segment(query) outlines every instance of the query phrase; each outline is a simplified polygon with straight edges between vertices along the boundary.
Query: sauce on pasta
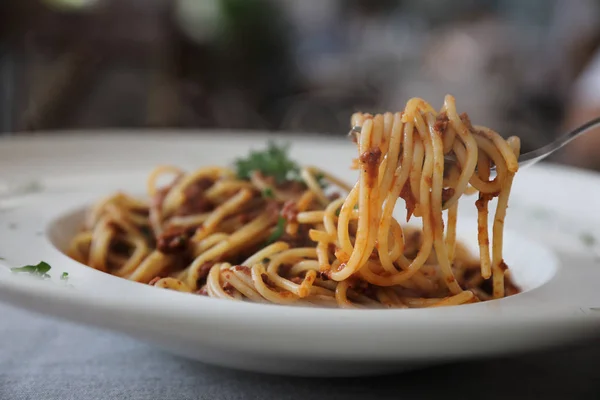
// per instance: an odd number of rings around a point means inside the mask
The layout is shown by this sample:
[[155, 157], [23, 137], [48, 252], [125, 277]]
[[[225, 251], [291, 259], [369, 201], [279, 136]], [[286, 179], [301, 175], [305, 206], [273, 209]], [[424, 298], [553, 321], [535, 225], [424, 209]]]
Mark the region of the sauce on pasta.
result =
[[[148, 176], [148, 202], [120, 192], [99, 201], [89, 211], [84, 229], [71, 241], [70, 256], [98, 270], [152, 286], [231, 300], [279, 304], [355, 308], [407, 308], [457, 305], [505, 297], [520, 291], [511, 280], [502, 255], [504, 220], [513, 178], [518, 169], [519, 138], [505, 139], [491, 129], [472, 125], [467, 115], [457, 113], [454, 97], [447, 95], [439, 112], [421, 98], [410, 99], [402, 112], [373, 115], [358, 113], [351, 117], [358, 152], [350, 165], [358, 171], [358, 180], [351, 186], [318, 167], [300, 167], [288, 158], [285, 150], [272, 144], [263, 152], [254, 152], [246, 159], [237, 161], [235, 168], [208, 166], [189, 173], [172, 166], [159, 166]], [[479, 257], [474, 257], [455, 239], [459, 199], [474, 193], [478, 217]], [[392, 216], [397, 203], [404, 203], [408, 221], [420, 222], [420, 227], [403, 224]], [[488, 208], [491, 201], [497, 202], [493, 225], [488, 227]], [[168, 185], [159, 187], [158, 180], [168, 175], [173, 177]]]

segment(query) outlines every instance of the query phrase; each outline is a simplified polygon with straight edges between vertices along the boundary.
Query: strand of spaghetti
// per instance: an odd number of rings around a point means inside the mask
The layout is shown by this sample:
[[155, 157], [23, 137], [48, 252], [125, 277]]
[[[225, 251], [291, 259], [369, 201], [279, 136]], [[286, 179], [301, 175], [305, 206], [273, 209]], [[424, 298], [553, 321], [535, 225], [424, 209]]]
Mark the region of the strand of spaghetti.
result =
[[221, 272], [226, 271], [231, 271], [237, 280], [244, 284], [249, 291], [251, 297], [246, 296], [250, 299], [255, 298], [261, 300], [256, 300], [265, 303], [269, 302], [261, 296], [256, 289], [252, 278], [250, 269], [247, 267], [239, 266], [235, 266], [227, 269], [221, 269]]
[[[394, 262], [398, 261], [401, 258], [406, 259], [403, 254], [405, 246], [404, 239], [404, 234], [401, 225], [396, 219], [392, 218], [390, 220], [390, 227], [388, 227], [388, 242], [392, 242], [393, 247], [389, 252], [389, 258]], [[389, 249], [389, 246], [385, 246]]]
[[151, 171], [147, 179], [147, 192], [150, 197], [154, 197], [158, 192], [157, 186], [157, 182], [160, 176], [164, 174], [171, 174], [175, 175], [174, 181], [184, 175], [184, 171], [177, 167], [168, 165], [160, 165]]
[[[392, 237], [398, 237], [402, 238], [402, 241], [395, 240], [395, 246], [390, 253], [390, 258], [396, 262], [397, 262], [401, 269], [405, 270], [410, 266], [411, 262], [402, 253], [404, 243], [403, 238], [402, 229], [399, 223], [395, 220], [393, 220], [393, 226]], [[399, 283], [400, 286], [407, 287], [416, 287], [426, 292], [434, 291], [436, 285], [431, 281], [420, 271], [416, 271], [409, 280]], [[394, 273], [398, 272], [394, 267]], [[410, 286], [406, 284], [410, 282]]]
[[[68, 255], [72, 258], [81, 263], [85, 263], [89, 256], [89, 249], [91, 245], [92, 241], [92, 232], [88, 231], [84, 231], [77, 234], [71, 241], [68, 251]], [[86, 247], [88, 251], [83, 251], [81, 247]]]
[[227, 252], [230, 252], [239, 247], [243, 246], [247, 247], [262, 240], [268, 233], [267, 229], [273, 222], [273, 218], [267, 213], [263, 213], [239, 230], [234, 233], [218, 244], [196, 257], [192, 263], [188, 268], [187, 285], [193, 288], [196, 288], [200, 273], [200, 268], [206, 261], [212, 261], [217, 259]]
[[[414, 141], [413, 137], [414, 131], [414, 124], [409, 120], [402, 122], [402, 117], [400, 123], [404, 123], [403, 138], [403, 152], [402, 156], [398, 161], [398, 165], [394, 173], [395, 179], [392, 189], [385, 204], [381, 219], [383, 224], [379, 229], [389, 230], [389, 224], [393, 219], [392, 214], [394, 207], [402, 189], [408, 180], [413, 162], [414, 146]], [[395, 231], [394, 240], [397, 243], [401, 243], [401, 252], [404, 248], [404, 238], [402, 228]], [[403, 267], [408, 270], [408, 259]], [[402, 257], [401, 253], [398, 257]]]
[[198, 241], [203, 239], [214, 232], [220, 222], [238, 209], [252, 197], [252, 192], [247, 189], [242, 189], [235, 195], [217, 207], [210, 215], [207, 219], [196, 231], [191, 241]]
[[347, 298], [347, 293], [349, 286], [349, 281], [345, 280], [338, 283], [335, 289], [335, 297], [337, 304], [340, 308], [345, 308], [349, 309], [354, 308], [362, 308], [359, 304], [354, 304]]
[[122, 196], [121, 192], [116, 194], [100, 199], [91, 209], [87, 215], [85, 222], [85, 226], [91, 229], [98, 224], [101, 218], [104, 214], [106, 205], [110, 204], [114, 202]]
[[[492, 195], [480, 193], [479, 198], [475, 203], [478, 211], [478, 240], [479, 246], [481, 275], [485, 279], [491, 278], [491, 266], [488, 225], [488, 204]], [[489, 180], [490, 172], [490, 162], [488, 158], [485, 154], [480, 154], [478, 162], [478, 174], [482, 180]]]
[[315, 271], [319, 271], [320, 265], [318, 261], [312, 260], [303, 260], [296, 263], [292, 266], [289, 271], [289, 275], [296, 276], [301, 274], [312, 270]]
[[167, 217], [175, 213], [175, 211], [183, 202], [185, 197], [184, 192], [186, 188], [195, 182], [205, 178], [213, 181], [222, 175], [227, 175], [230, 171], [221, 167], [205, 167], [183, 176], [180, 180], [178, 180], [168, 192], [165, 197], [162, 204], [162, 215]]
[[164, 254], [158, 251], [152, 251], [132, 273], [128, 278], [133, 281], [147, 283], [155, 277], [163, 275], [164, 276], [163, 272], [168, 269], [171, 264], [172, 266], [173, 257]]
[[270, 289], [265, 283], [263, 279], [263, 274], [270, 278], [262, 264], [255, 264], [251, 269], [252, 277], [255, 287], [260, 294], [266, 299], [274, 303], [279, 304], [286, 304], [290, 305], [295, 303], [299, 297], [288, 291], [284, 291], [280, 292]]
[[[310, 207], [313, 202], [315, 198], [315, 194], [311, 191], [305, 191], [300, 197], [296, 204], [297, 213], [306, 211]], [[287, 221], [285, 228], [286, 233], [291, 236], [295, 236], [298, 234], [299, 224], [296, 218], [292, 218]]]
[[138, 199], [134, 197], [120, 193], [116, 200], [118, 204], [130, 211], [146, 212], [149, 208], [149, 204], [144, 200]]
[[200, 214], [196, 214], [185, 216], [174, 216], [168, 219], [168, 226], [187, 227], [195, 227], [200, 225], [206, 221], [211, 215], [211, 213], [202, 213]]
[[[394, 286], [406, 281], [412, 277], [426, 261], [430, 254], [433, 246], [433, 228], [430, 213], [426, 213], [422, 216], [423, 234], [423, 242], [416, 256], [406, 269], [396, 274], [384, 277], [374, 273], [368, 268], [361, 269], [360, 273], [361, 277], [371, 283], [380, 286]], [[426, 210], [429, 206], [429, 202], [431, 186], [431, 177], [433, 170], [433, 157], [425, 157], [420, 186], [422, 193], [422, 205]], [[429, 176], [429, 180], [424, 178]]]
[[332, 238], [332, 242], [338, 237], [337, 231], [337, 227], [335, 222], [336, 216], [335, 214], [342, 205], [345, 199], [341, 198], [331, 202], [326, 208], [323, 218], [323, 223], [328, 235]]
[[[162, 206], [165, 196], [173, 187], [185, 174], [181, 169], [171, 166], [159, 166], [151, 172], [147, 180], [147, 190], [148, 194], [151, 199], [151, 204], [149, 208], [149, 223], [155, 235], [160, 235], [163, 231], [163, 208]], [[166, 173], [172, 173], [174, 176], [170, 183], [163, 188], [159, 190], [156, 183], [159, 177]]]
[[[381, 288], [376, 291], [376, 296], [379, 302], [385, 307], [390, 308], [394, 308], [400, 306], [398, 305], [404, 306], [397, 297], [392, 297], [396, 294], [392, 291], [388, 291], [382, 288]], [[391, 294], [394, 293], [394, 295]]]
[[307, 297], [311, 292], [312, 287], [315, 281], [317, 276], [317, 272], [313, 270], [308, 270], [310, 271], [307, 271], [304, 278], [299, 286], [298, 291], [298, 296], [301, 298]]
[[[462, 291], [454, 276], [449, 260], [445, 239], [442, 215], [442, 195], [444, 168], [444, 162], [443, 143], [441, 137], [441, 133], [437, 130], [433, 114], [426, 113], [427, 127], [421, 116], [416, 116], [415, 125], [424, 139], [426, 150], [426, 154], [429, 153], [433, 164], [431, 179], [430, 206], [433, 228], [434, 246], [443, 277], [449, 289], [452, 293], [457, 294]], [[429, 133], [429, 141], [424, 137]], [[427, 174], [422, 178], [427, 181]], [[425, 191], [422, 196], [426, 196]]]
[[301, 176], [303, 180], [307, 186], [312, 192], [316, 197], [323, 207], [329, 205], [329, 200], [325, 194], [319, 183], [313, 174], [311, 170], [307, 168], [303, 168], [301, 171]]
[[279, 266], [283, 264], [292, 265], [296, 263], [298, 259], [302, 259], [306, 257], [314, 258], [316, 255], [315, 248], [297, 248], [283, 251], [271, 258], [267, 270], [269, 279], [278, 287], [290, 292], [301, 298], [308, 296], [310, 292], [310, 289], [316, 277], [316, 271], [308, 271], [301, 284], [297, 284], [280, 276], [278, 272]]
[[[331, 274], [332, 279], [339, 281], [346, 279], [362, 267], [370, 255], [375, 245], [376, 238], [376, 234], [371, 227], [376, 226], [378, 219], [378, 170], [380, 161], [379, 156], [373, 155], [372, 152], [379, 151], [378, 144], [375, 140], [381, 137], [381, 132], [375, 129], [371, 120], [367, 120], [363, 126], [363, 130], [360, 136], [359, 152], [362, 156], [368, 154], [367, 159], [361, 161], [362, 165], [359, 181], [359, 215], [357, 232], [353, 250], [348, 261], [341, 269], [332, 271]], [[371, 159], [372, 155], [375, 159]]]
[[297, 218], [298, 223], [305, 224], [311, 224], [317, 223], [323, 220], [325, 213], [324, 211], [304, 211], [306, 212], [302, 212], [298, 213]]
[[227, 196], [244, 190], [251, 191], [256, 189], [252, 183], [243, 181], [235, 180], [231, 180], [221, 180], [217, 181], [209, 188], [204, 192], [204, 196], [209, 200], [218, 204], [222, 198]]
[[184, 283], [179, 280], [170, 277], [166, 277], [159, 280], [154, 284], [155, 287], [159, 287], [161, 288], [168, 289], [181, 292], [191, 293], [191, 289]]
[[408, 306], [403, 302], [401, 298], [396, 291], [392, 288], [381, 288], [378, 290], [385, 292], [390, 300], [391, 300], [394, 307], [395, 308], [408, 308]]
[[133, 247], [133, 253], [128, 257], [126, 262], [119, 268], [112, 272], [115, 276], [126, 277], [132, 274], [134, 270], [138, 267], [143, 260], [150, 252], [150, 250], [146, 243], [146, 241], [142, 238], [134, 236], [126, 236], [123, 240]]
[[376, 308], [381, 307], [377, 300], [372, 299], [372, 298], [365, 295], [356, 291], [350, 287], [346, 291], [347, 298], [354, 302], [354, 305], [360, 308]]
[[114, 235], [113, 229], [111, 229], [108, 219], [103, 217], [94, 228], [92, 232], [92, 239], [90, 249], [89, 262], [91, 267], [106, 273], [107, 269], [106, 261], [109, 250], [110, 243]]
[[319, 241], [316, 248], [317, 254], [317, 258], [320, 266], [318, 271], [329, 273], [331, 266], [329, 262], [328, 242], [323, 241]]
[[114, 204], [108, 204], [105, 208], [105, 216], [111, 224], [115, 225], [122, 230], [128, 235], [138, 237], [142, 236], [139, 228], [133, 223], [130, 220], [127, 216], [127, 213], [119, 208]]
[[[507, 268], [502, 256], [503, 241], [504, 223], [510, 193], [515, 172], [509, 172], [504, 184], [502, 191], [498, 197], [498, 202], [493, 227], [492, 260], [493, 290], [493, 298], [499, 298], [504, 297], [504, 273]], [[516, 158], [520, 150], [520, 143], [517, 139], [513, 139], [510, 146], [505, 142], [500, 142], [500, 147], [509, 149]], [[504, 154], [506, 149], [500, 150]]]
[[502, 188], [508, 172], [507, 169], [507, 165], [501, 153], [491, 140], [480, 136], [474, 136], [477, 143], [480, 153], [485, 153], [487, 157], [491, 160], [496, 167], [496, 177], [491, 181], [485, 181], [480, 179], [478, 174], [474, 174], [469, 183], [476, 188], [479, 192], [492, 193], [499, 192]]
[[282, 242], [276, 242], [271, 244], [257, 252], [244, 261], [241, 265], [247, 266], [249, 267], [262, 261], [276, 254], [286, 250], [290, 247], [288, 243]]
[[[391, 136], [390, 132], [391, 132], [394, 120], [394, 115], [390, 112], [385, 112], [382, 117], [383, 117], [383, 121], [382, 134], [380, 141], [379, 147], [381, 151], [384, 156], [382, 161], [380, 165], [380, 186], [386, 186], [382, 184], [384, 176], [383, 172], [387, 169], [387, 157], [395, 152], [398, 153], [400, 149], [399, 147], [396, 149], [390, 147]], [[390, 148], [392, 149], [390, 152]]]
[[477, 143], [473, 137], [469, 129], [463, 122], [457, 112], [454, 97], [447, 95], [444, 100], [444, 108], [451, 124], [456, 131], [457, 135], [464, 144], [467, 155], [465, 163], [461, 163], [461, 174], [456, 186], [454, 195], [450, 197], [445, 204], [445, 208], [450, 208], [465, 191], [470, 179], [473, 175], [476, 167], [478, 152]]
[[427, 168], [427, 174], [424, 166], [421, 181], [421, 200], [428, 200], [422, 203], [424, 209], [430, 211], [433, 239], [433, 244], [445, 283], [453, 294], [460, 293], [462, 290], [456, 281], [452, 269], [448, 260], [448, 254], [444, 240], [444, 229], [442, 217], [442, 190], [444, 174], [444, 157], [442, 140], [439, 133], [435, 128], [435, 119], [431, 113], [426, 114], [427, 121], [426, 125], [421, 115], [415, 115], [415, 126], [420, 135], [425, 147], [425, 166], [431, 165], [431, 176], [429, 173], [429, 168]]
[[[413, 136], [414, 145], [413, 146], [413, 152], [412, 163], [409, 168], [409, 180], [413, 198], [415, 199], [415, 202], [418, 206], [421, 202], [420, 195], [420, 184], [422, 172], [423, 165], [425, 156], [425, 152], [423, 144], [421, 140], [418, 136]], [[405, 112], [404, 117], [408, 116]], [[419, 215], [416, 212], [415, 215]]]
[[479, 136], [483, 136], [491, 140], [496, 147], [500, 152], [502, 156], [505, 161], [507, 168], [511, 173], [516, 173], [519, 167], [518, 160], [518, 156], [509, 145], [508, 141], [504, 140], [501, 135], [489, 128], [481, 126], [475, 126], [475, 134]]
[[209, 249], [213, 247], [217, 244], [226, 240], [230, 235], [223, 233], [215, 233], [198, 242], [191, 242], [191, 252], [194, 259]]
[[[215, 264], [210, 270], [207, 277], [206, 284], [207, 290], [210, 297], [214, 297], [227, 299], [231, 300], [235, 300], [237, 299], [226, 292], [222, 287], [220, 282], [221, 270], [222, 264]], [[228, 268], [230, 266], [225, 263], [224, 267]]]
[[117, 254], [109, 253], [108, 253], [106, 258], [107, 260], [107, 264], [111, 270], [115, 265], [118, 268], [123, 265], [126, 264], [129, 258], [125, 256]]
[[271, 274], [278, 274], [278, 270], [281, 265], [285, 263], [289, 264], [291, 260], [297, 260], [293, 263], [305, 259], [316, 259], [316, 252], [315, 248], [307, 247], [302, 248], [295, 248], [284, 250], [270, 258], [267, 269]]
[[240, 277], [245, 276], [245, 273], [241, 272], [238, 274], [230, 269], [226, 269], [221, 271], [221, 275], [225, 282], [230, 284], [235, 289], [244, 296], [252, 301], [259, 303], [266, 303], [266, 301], [255, 289], [252, 284], [251, 280], [249, 285]]
[[[456, 245], [456, 229], [458, 218], [458, 206], [459, 202], [457, 201], [448, 209], [447, 218], [447, 228], [445, 242], [448, 254], [449, 264], [453, 264], [455, 259]], [[448, 185], [453, 191], [459, 174], [455, 165], [448, 171]], [[442, 209], [444, 206], [444, 201], [442, 204]]]
[[314, 295], [310, 296], [305, 299], [310, 305], [322, 307], [333, 308], [337, 307], [337, 301], [336, 301], [334, 296]]
[[456, 131], [451, 124], [447, 124], [449, 120], [446, 112], [443, 110], [438, 114], [438, 118], [442, 123], [446, 123], [447, 125], [445, 131], [443, 132], [443, 136], [444, 154], [447, 154], [451, 152], [456, 138]]
[[430, 298], [406, 297], [402, 297], [402, 301], [410, 308], [422, 308], [429, 307], [440, 302], [445, 299], [443, 298], [434, 297]]
[[[389, 146], [390, 152], [385, 156], [386, 168], [382, 182], [382, 193], [389, 193], [385, 199], [384, 207], [381, 218], [378, 225], [378, 236], [377, 238], [379, 258], [385, 270], [391, 273], [397, 272], [393, 264], [393, 260], [389, 252], [390, 230], [390, 225], [393, 219], [391, 214], [398, 197], [393, 197], [395, 193], [393, 189], [400, 190], [397, 188], [390, 188], [394, 182], [393, 181], [398, 163], [402, 137], [402, 123], [400, 114], [396, 113], [389, 131], [391, 135]], [[395, 240], [394, 243], [399, 243]]]
[[474, 294], [470, 291], [464, 291], [453, 296], [448, 297], [436, 303], [426, 306], [429, 307], [436, 307], [451, 306], [458, 305], [466, 303], [470, 301], [474, 298]]
[[353, 251], [353, 246], [350, 237], [349, 227], [351, 218], [351, 214], [358, 201], [360, 187], [359, 189], [360, 184], [358, 181], [349, 193], [341, 207], [339, 214], [337, 232], [338, 230], [338, 244], [340, 248], [340, 251], [344, 253], [343, 262], [345, 262], [349, 259], [350, 255]]
[[351, 190], [352, 186], [347, 184], [345, 181], [330, 173], [320, 168], [313, 166], [309, 166], [302, 169], [309, 171], [313, 176], [322, 176], [324, 180], [328, 181], [332, 183], [341, 189], [347, 192]]

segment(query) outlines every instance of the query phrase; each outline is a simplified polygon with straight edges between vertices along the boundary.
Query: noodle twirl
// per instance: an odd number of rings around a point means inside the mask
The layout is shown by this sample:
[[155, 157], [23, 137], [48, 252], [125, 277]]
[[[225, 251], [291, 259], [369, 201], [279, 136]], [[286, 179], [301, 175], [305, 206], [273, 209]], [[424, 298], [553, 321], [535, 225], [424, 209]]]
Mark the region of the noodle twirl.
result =
[[[90, 211], [83, 231], [72, 240], [70, 256], [90, 266], [121, 277], [168, 289], [228, 299], [267, 303], [355, 308], [390, 307], [402, 308], [448, 306], [499, 298], [519, 292], [511, 281], [502, 254], [503, 227], [512, 181], [518, 167], [519, 139], [505, 139], [488, 128], [472, 125], [467, 115], [457, 113], [453, 97], [447, 96], [439, 113], [421, 99], [410, 99], [403, 112], [373, 115], [358, 113], [352, 116], [351, 125], [361, 129], [356, 135], [357, 155], [352, 165], [359, 171], [359, 179], [352, 187], [316, 167], [300, 167], [288, 158], [285, 150], [272, 144], [263, 152], [254, 152], [246, 159], [238, 160], [235, 168], [205, 167], [189, 173], [168, 165], [155, 168], [148, 180], [149, 203], [119, 192], [98, 202]], [[459, 198], [473, 192], [478, 194], [473, 200], [478, 212], [479, 257], [475, 258], [455, 239]], [[420, 223], [420, 228], [399, 223], [392, 215], [398, 202], [406, 206], [407, 220]], [[488, 206], [491, 201], [498, 202], [492, 226], [488, 226]], [[170, 174], [170, 184], [159, 188], [158, 181]]]

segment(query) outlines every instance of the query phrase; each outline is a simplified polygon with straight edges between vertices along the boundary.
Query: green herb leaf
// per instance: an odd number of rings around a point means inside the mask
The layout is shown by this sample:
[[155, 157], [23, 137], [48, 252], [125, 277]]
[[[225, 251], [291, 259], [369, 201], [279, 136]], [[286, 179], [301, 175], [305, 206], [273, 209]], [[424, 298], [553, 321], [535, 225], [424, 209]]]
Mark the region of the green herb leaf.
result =
[[288, 180], [300, 180], [300, 167], [288, 157], [289, 144], [278, 146], [273, 142], [269, 142], [267, 149], [260, 151], [251, 151], [247, 158], [235, 160], [235, 164], [237, 176], [241, 179], [249, 179], [253, 171], [260, 171], [263, 175], [273, 177], [277, 183], [282, 183]]
[[267, 244], [270, 244], [274, 242], [280, 238], [283, 234], [285, 229], [286, 221], [284, 217], [280, 216], [279, 217], [275, 229], [268, 238], [267, 240]]
[[51, 270], [51, 266], [47, 263], [42, 260], [39, 264], [35, 265], [27, 265], [22, 267], [12, 268], [11, 267], [11, 271], [17, 273], [28, 273], [45, 278], [51, 277], [46, 273]]
[[594, 246], [596, 243], [596, 239], [591, 233], [585, 232], [580, 234], [580, 239], [585, 246], [590, 247]]
[[325, 182], [325, 177], [323, 173], [320, 173], [316, 174], [315, 178], [322, 189], [326, 188], [328, 185], [326, 181]]
[[60, 279], [65, 281], [68, 280], [69, 275], [68, 272], [63, 272], [61, 275]]
[[274, 198], [274, 194], [272, 188], [268, 187], [262, 191], [262, 196], [265, 198], [269, 199], [273, 199]]

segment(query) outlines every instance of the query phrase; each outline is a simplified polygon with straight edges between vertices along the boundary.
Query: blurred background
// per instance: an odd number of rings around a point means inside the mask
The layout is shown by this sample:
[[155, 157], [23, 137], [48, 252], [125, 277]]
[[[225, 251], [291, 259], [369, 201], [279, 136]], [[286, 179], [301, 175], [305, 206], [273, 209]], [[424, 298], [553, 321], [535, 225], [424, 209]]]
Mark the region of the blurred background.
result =
[[[47, 130], [163, 127], [249, 129], [315, 132], [325, 135], [346, 135], [351, 112], [401, 110], [408, 99], [418, 95], [440, 108], [446, 92], [456, 96], [459, 110], [468, 112], [475, 123], [490, 126], [505, 136], [519, 135], [525, 151], [544, 145], [562, 132], [600, 114], [600, 0], [120, 0], [0, 0], [0, 135], [44, 134]], [[553, 160], [592, 169], [600, 169], [600, 131], [573, 142]]]

